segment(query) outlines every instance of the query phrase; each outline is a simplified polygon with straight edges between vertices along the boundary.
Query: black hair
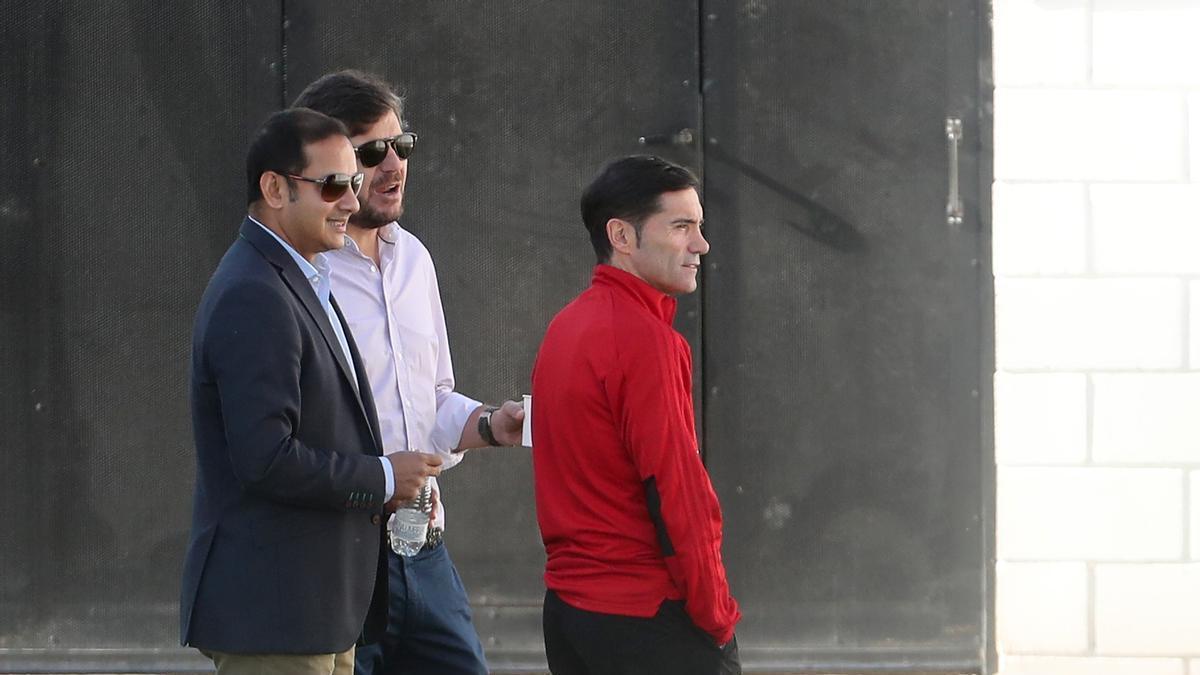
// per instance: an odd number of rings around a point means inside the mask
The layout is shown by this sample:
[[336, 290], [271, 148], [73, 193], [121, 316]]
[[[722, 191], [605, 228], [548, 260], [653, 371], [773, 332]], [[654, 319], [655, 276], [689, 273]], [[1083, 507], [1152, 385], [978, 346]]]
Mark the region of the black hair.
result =
[[342, 121], [348, 128], [351, 135], [361, 134], [387, 113], [394, 112], [399, 122], [403, 122], [402, 110], [403, 102], [386, 81], [375, 75], [355, 70], [344, 70], [325, 75], [308, 85], [300, 94], [293, 104], [294, 106], [311, 108]]
[[607, 222], [614, 217], [632, 223], [639, 241], [642, 227], [646, 219], [660, 210], [660, 196], [665, 193], [691, 188], [699, 190], [699, 180], [689, 169], [651, 155], [636, 155], [622, 158], [609, 163], [585, 189], [580, 201], [582, 219], [589, 233], [598, 263], [609, 263], [613, 250], [607, 234]]
[[348, 131], [340, 121], [321, 113], [305, 108], [292, 108], [277, 112], [268, 117], [256, 132], [247, 153], [247, 199], [249, 205], [263, 198], [259, 181], [262, 174], [268, 171], [284, 174], [302, 174], [308, 163], [305, 146], [339, 135], [348, 137]]

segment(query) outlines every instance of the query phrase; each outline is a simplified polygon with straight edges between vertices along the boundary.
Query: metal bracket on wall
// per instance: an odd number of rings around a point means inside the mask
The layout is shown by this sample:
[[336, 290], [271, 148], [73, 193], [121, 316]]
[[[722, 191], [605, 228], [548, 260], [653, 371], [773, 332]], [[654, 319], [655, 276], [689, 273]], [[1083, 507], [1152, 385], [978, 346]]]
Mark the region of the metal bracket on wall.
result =
[[672, 134], [663, 134], [640, 136], [638, 140], [639, 145], [645, 146], [658, 145], [689, 146], [693, 145], [695, 141], [695, 132], [689, 128], [684, 128]]
[[962, 119], [950, 117], [946, 119], [945, 130], [947, 141], [949, 182], [946, 210], [947, 221], [950, 226], [960, 226], [963, 222], [963, 205], [960, 194], [959, 183], [959, 148], [963, 135]]

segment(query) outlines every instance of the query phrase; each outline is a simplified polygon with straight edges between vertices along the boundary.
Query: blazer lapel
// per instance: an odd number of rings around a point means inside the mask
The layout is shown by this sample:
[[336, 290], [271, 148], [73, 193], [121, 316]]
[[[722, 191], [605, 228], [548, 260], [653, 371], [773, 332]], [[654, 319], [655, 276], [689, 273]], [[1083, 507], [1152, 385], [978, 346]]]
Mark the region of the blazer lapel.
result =
[[[247, 218], [242, 225], [240, 236], [250, 242], [270, 262], [279, 269], [280, 276], [291, 291], [300, 301], [318, 327], [346, 382], [350, 386], [380, 448], [383, 444], [379, 441], [378, 422], [368, 413], [360, 390], [362, 386], [353, 376], [343, 351], [327, 315], [309, 281], [304, 276], [287, 251], [255, 222]], [[355, 349], [348, 326], [335, 304], [335, 312], [342, 323], [343, 332], [351, 349]], [[362, 374], [362, 368], [360, 364], [357, 371]]]
[[357, 390], [360, 395], [359, 401], [370, 427], [379, 454], [382, 455], [383, 443], [370, 383], [363, 360], [343, 314], [335, 297], [331, 294], [331, 303], [338, 318], [342, 324], [358, 378]]
[[[294, 263], [289, 260], [290, 264], [281, 270], [282, 277], [292, 291], [302, 302], [312, 319], [316, 322], [325, 341], [346, 380], [357, 393], [358, 384], [353, 377], [346, 358], [325, 310], [321, 305], [309, 281], [303, 275]], [[343, 333], [349, 333], [343, 322]]]

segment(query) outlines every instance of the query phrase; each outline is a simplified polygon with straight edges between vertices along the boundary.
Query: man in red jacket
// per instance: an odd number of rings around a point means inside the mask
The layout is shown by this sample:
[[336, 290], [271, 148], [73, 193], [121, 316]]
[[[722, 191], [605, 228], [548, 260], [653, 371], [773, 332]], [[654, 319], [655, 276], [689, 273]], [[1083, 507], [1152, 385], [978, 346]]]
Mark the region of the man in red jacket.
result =
[[686, 169], [652, 156], [634, 156], [614, 161], [588, 186], [581, 200], [581, 212], [598, 258], [591, 285], [551, 321], [533, 369], [533, 456], [538, 520], [547, 554], [543, 624], [549, 668], [556, 675], [671, 674], [741, 673], [733, 629], [741, 615], [728, 587], [721, 555], [721, 514], [716, 495], [699, 456], [691, 394], [692, 362], [689, 344], [672, 328], [677, 295], [695, 291], [700, 259], [710, 248], [701, 231], [703, 216], [695, 176]]

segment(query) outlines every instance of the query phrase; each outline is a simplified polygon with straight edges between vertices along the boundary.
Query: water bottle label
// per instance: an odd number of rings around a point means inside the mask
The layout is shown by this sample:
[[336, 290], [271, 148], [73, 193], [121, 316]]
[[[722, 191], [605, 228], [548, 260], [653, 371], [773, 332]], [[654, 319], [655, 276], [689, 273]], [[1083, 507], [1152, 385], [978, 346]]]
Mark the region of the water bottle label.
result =
[[428, 525], [428, 521], [421, 524], [398, 522], [395, 528], [397, 535], [404, 540], [413, 541], [423, 541], [427, 535]]
[[408, 556], [416, 555], [422, 548], [426, 541], [429, 524], [428, 518], [423, 514], [402, 509], [391, 516], [388, 523], [388, 538], [392, 550], [401, 555]]

